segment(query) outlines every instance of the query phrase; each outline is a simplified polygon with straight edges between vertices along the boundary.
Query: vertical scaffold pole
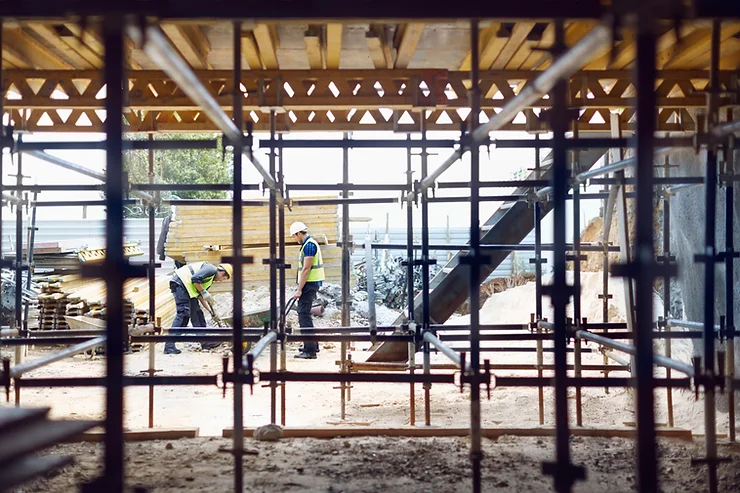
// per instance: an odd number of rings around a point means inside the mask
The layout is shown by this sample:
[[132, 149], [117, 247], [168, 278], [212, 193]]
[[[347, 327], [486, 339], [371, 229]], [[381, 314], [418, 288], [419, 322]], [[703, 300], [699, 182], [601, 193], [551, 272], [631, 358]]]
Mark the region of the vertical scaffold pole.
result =
[[[350, 303], [349, 299], [350, 293], [351, 251], [351, 247], [352, 243], [350, 229], [349, 204], [345, 203], [342, 207], [342, 282], [341, 288], [342, 304], [341, 310], [342, 326], [346, 327], [350, 326]], [[342, 152], [342, 179], [343, 186], [342, 193], [342, 197], [346, 199], [349, 197], [349, 148], [344, 146]], [[341, 404], [341, 419], [346, 419], [347, 382], [340, 382]], [[348, 343], [343, 341], [341, 344], [341, 372], [347, 372], [347, 359]], [[349, 133], [345, 132], [343, 136], [345, 141], [349, 141]]]
[[[269, 231], [270, 287], [270, 331], [276, 331], [278, 324], [277, 275], [277, 238], [276, 234], [277, 222], [277, 202], [275, 190], [271, 188], [269, 198]], [[277, 381], [274, 380], [270, 382], [270, 408], [271, 424], [277, 423]], [[270, 372], [277, 373], [277, 340], [270, 343]], [[271, 177], [275, 178], [276, 170], [276, 147], [272, 146], [270, 151], [269, 160], [269, 172]], [[276, 123], [275, 110], [270, 110], [270, 134], [271, 142], [276, 142]]]
[[[278, 208], [278, 253], [280, 261], [279, 278], [280, 307], [279, 310], [279, 332], [281, 336], [280, 355], [280, 371], [284, 373], [287, 369], [287, 351], [285, 346], [286, 318], [286, 271], [285, 242], [285, 201], [280, 201]], [[279, 151], [278, 160], [278, 178], [280, 189], [284, 190], [284, 149], [281, 147]], [[287, 382], [280, 382], [281, 396], [281, 425], [286, 426], [286, 388]], [[278, 137], [282, 142], [282, 133]]]
[[[244, 489], [243, 466], [244, 441], [243, 422], [243, 383], [241, 379], [243, 372], [243, 351], [242, 342], [243, 314], [242, 293], [243, 287], [242, 250], [243, 238], [242, 225], [243, 221], [242, 216], [242, 150], [245, 143], [240, 139], [233, 143], [233, 182], [232, 237], [233, 295], [233, 352], [235, 377], [234, 382], [233, 450], [234, 460], [234, 493], [242, 493]], [[239, 129], [240, 135], [243, 131], [243, 96], [241, 90], [241, 21], [234, 21], [233, 27], [233, 118], [235, 126]]]

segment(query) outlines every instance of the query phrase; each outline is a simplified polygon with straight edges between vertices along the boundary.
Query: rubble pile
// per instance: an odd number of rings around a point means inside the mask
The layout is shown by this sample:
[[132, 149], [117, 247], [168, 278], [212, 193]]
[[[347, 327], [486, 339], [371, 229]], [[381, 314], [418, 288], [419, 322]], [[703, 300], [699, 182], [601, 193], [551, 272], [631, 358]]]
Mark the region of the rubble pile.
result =
[[[401, 264], [405, 258], [388, 256], [385, 260], [380, 256], [375, 256], [373, 263], [373, 275], [376, 303], [392, 309], [403, 309], [407, 304], [407, 267]], [[355, 273], [357, 277], [357, 290], [367, 292], [367, 275], [365, 262], [355, 264]], [[422, 287], [422, 266], [414, 266], [414, 293], [420, 292]], [[442, 268], [438, 265], [430, 265], [429, 270], [430, 281]]]

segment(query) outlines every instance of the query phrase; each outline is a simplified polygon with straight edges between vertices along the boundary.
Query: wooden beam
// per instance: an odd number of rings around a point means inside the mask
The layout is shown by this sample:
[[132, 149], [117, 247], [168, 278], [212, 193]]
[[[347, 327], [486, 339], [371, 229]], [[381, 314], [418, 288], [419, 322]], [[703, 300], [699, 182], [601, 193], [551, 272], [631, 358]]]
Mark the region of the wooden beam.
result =
[[[567, 47], [571, 47], [574, 45], [596, 26], [598, 22], [592, 21], [578, 21], [566, 26], [565, 31], [565, 43]], [[542, 53], [542, 56], [539, 62], [534, 65], [539, 70], [545, 70], [552, 64], [552, 56], [548, 53]], [[609, 48], [604, 48], [604, 52], [608, 51]]]
[[[65, 23], [64, 27], [68, 29], [75, 37], [77, 42], [87, 47], [94, 55], [99, 62], [94, 62], [92, 58], [87, 60], [94, 64], [98, 63], [100, 64], [98, 68], [102, 68], [105, 55], [104, 45], [101, 37], [93, 26], [87, 26], [87, 29], [83, 32], [79, 24], [71, 23]], [[134, 45], [130, 38], [126, 37], [125, 44], [125, 54], [130, 67], [135, 70], [140, 70], [142, 67], [132, 59], [132, 52]]]
[[[439, 427], [431, 428], [411, 426], [394, 428], [346, 426], [333, 426], [329, 428], [309, 427], [287, 427], [283, 429], [283, 438], [329, 438], [367, 436], [412, 437], [462, 437], [469, 436], [470, 432], [468, 428]], [[497, 438], [505, 435], [516, 436], [544, 437], [555, 436], [555, 427], [502, 427], [492, 428], [481, 428], [481, 436], [488, 438]], [[574, 427], [571, 431], [574, 436], [622, 438], [636, 438], [638, 432], [634, 427], [614, 428], [604, 428]], [[691, 430], [676, 428], [661, 427], [654, 430], [658, 436], [675, 438], [689, 441], [693, 439]], [[222, 432], [222, 437], [227, 438], [233, 437], [233, 428], [225, 428]], [[244, 428], [244, 437], [253, 437], [254, 428]]]
[[[702, 55], [710, 52], [711, 27], [704, 29], [698, 29], [686, 37], [682, 38], [678, 51], [673, 54], [660, 68], [670, 69], [675, 68], [687, 68], [694, 67], [697, 62], [701, 63], [697, 60]], [[721, 26], [720, 33], [720, 44], [724, 43], [740, 32], [740, 23], [725, 23]]]
[[[68, 61], [76, 68], [82, 69], [95, 68], [100, 68], [93, 65], [60, 36], [59, 31], [53, 25], [32, 23], [27, 25], [28, 29], [45, 41], [59, 50]], [[68, 36], [66, 40], [71, 40]], [[73, 38], [75, 36], [70, 32]]]
[[23, 58], [28, 64], [37, 69], [74, 69], [75, 67], [58, 56], [52, 53], [42, 44], [29, 34], [20, 29], [4, 29], [3, 34], [5, 43], [14, 48]]
[[731, 47], [725, 51], [725, 46], [721, 51], [720, 70], [736, 70], [740, 69], [740, 41], [734, 38], [728, 41], [728, 43], [732, 42], [731, 44], [734, 48]]
[[373, 64], [376, 69], [386, 69], [386, 60], [383, 49], [382, 39], [379, 34], [372, 28], [366, 32], [365, 39]]
[[544, 30], [542, 24], [538, 25], [536, 22], [535, 24], [510, 60], [506, 65], [505, 69], [510, 70], [519, 70], [532, 52], [532, 48], [539, 45], [544, 37], [544, 31], [548, 29], [552, 29], [553, 24], [548, 24]]
[[321, 41], [321, 27], [312, 25], [305, 33], [304, 38], [309, 66], [313, 70], [319, 70], [324, 68], [323, 51]]
[[407, 68], [412, 57], [421, 38], [424, 28], [424, 23], [409, 23], [401, 26], [396, 34], [396, 38], [395, 42], [398, 51], [395, 63], [395, 68], [399, 69], [403, 68]]
[[343, 25], [339, 23], [329, 23], [326, 27], [326, 69], [338, 69], [339, 67], [341, 54]]
[[252, 32], [247, 32], [242, 35], [241, 41], [243, 58], [250, 70], [260, 70], [264, 68], [254, 36]]
[[267, 69], [275, 69], [279, 68], [276, 52], [276, 44], [274, 39], [274, 35], [266, 24], [258, 24], [253, 31], [254, 38], [258, 48], [262, 65]]
[[530, 48], [528, 56], [518, 69], [527, 70], [532, 70], [537, 68], [544, 61], [543, 57], [544, 53], [538, 49], [550, 48], [554, 42], [554, 37], [555, 31], [553, 23], [550, 23], [544, 31], [542, 37], [536, 45], [538, 50], [534, 50]]
[[491, 65], [491, 70], [500, 70], [506, 68], [507, 64], [510, 62], [514, 55], [523, 43], [535, 24], [534, 22], [519, 22], [514, 25], [511, 35], [505, 45]]
[[104, 59], [70, 30], [65, 26], [55, 26], [59, 32], [62, 41], [78, 53], [89, 63], [96, 68], [104, 68]]
[[[162, 429], [158, 428], [156, 429], [150, 429], [130, 430], [124, 431], [124, 440], [128, 442], [137, 441], [160, 440], [175, 440], [183, 438], [195, 438], [199, 436], [199, 428], [168, 428]], [[65, 440], [65, 443], [92, 442], [102, 442], [106, 436], [103, 429], [96, 429], [78, 435], [69, 439]]]
[[8, 63], [16, 67], [26, 69], [32, 68], [31, 63], [27, 60], [23, 54], [19, 52], [14, 48], [6, 44], [2, 44], [2, 58], [4, 63]]
[[212, 68], [208, 61], [207, 56], [211, 48], [209, 43], [198, 26], [190, 26], [167, 24], [162, 24], [161, 27], [170, 40], [174, 47], [181, 53], [183, 57], [193, 68], [204, 69]]

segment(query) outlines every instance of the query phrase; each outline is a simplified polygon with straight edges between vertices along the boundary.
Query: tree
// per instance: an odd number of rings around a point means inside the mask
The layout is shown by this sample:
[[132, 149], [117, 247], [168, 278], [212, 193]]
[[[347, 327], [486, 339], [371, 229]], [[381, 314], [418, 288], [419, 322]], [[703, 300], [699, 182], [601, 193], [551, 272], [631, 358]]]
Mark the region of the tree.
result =
[[[221, 136], [217, 134], [155, 134], [154, 140], [191, 139], [218, 139], [217, 149], [170, 150], [154, 151], [154, 165], [155, 183], [178, 184], [230, 183], [233, 163], [230, 150], [224, 156]], [[148, 183], [148, 150], [136, 150], [123, 152], [124, 171], [128, 173], [129, 183], [136, 184]], [[227, 197], [227, 191], [183, 191], [161, 192], [161, 198], [202, 199], [218, 199]], [[125, 208], [125, 217], [147, 217], [147, 208], [136, 205]], [[164, 217], [170, 214], [170, 207], [165, 204], [155, 209], [156, 217]], [[133, 134], [128, 136], [130, 140], [148, 140], [148, 134]]]

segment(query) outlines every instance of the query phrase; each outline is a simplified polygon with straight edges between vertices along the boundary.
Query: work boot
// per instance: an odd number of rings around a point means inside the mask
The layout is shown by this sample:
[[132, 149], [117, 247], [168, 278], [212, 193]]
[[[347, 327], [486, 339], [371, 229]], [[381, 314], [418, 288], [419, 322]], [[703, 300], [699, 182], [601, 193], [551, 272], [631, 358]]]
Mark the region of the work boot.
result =
[[176, 346], [174, 342], [167, 342], [169, 343], [165, 343], [164, 352], [164, 354], [169, 355], [174, 355], [181, 354], [182, 351], [176, 348]]
[[[301, 346], [299, 349], [300, 352], [306, 352], [305, 347], [306, 346]], [[320, 348], [317, 348], [316, 351], [317, 353], [320, 352]]]
[[316, 359], [317, 355], [314, 353], [308, 353], [304, 351], [303, 351], [298, 354], [293, 356], [295, 357], [293, 358], [302, 359]]
[[216, 348], [220, 346], [221, 343], [217, 342], [215, 343], [201, 343], [201, 349], [204, 350], [211, 350]]

